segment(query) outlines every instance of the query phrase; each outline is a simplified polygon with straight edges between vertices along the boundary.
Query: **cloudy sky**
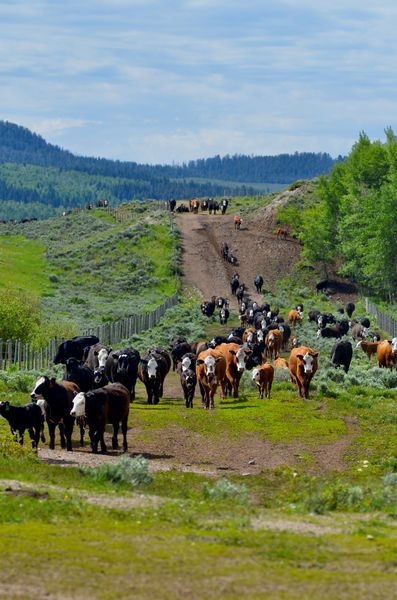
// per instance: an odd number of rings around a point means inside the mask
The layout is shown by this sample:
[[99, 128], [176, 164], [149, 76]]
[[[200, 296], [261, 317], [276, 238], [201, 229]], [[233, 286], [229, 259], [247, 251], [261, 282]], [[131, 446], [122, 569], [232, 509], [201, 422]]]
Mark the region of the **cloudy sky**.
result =
[[158, 0], [37, 0], [0, 0], [0, 118], [23, 125], [44, 136], [46, 140], [78, 154], [152, 163], [171, 163], [220, 154], [276, 154], [286, 152], [323, 151], [335, 156], [348, 153], [362, 129], [373, 139], [384, 139], [384, 128], [390, 126], [397, 132], [397, 58], [396, 43], [397, 5], [394, 0], [331, 0]]

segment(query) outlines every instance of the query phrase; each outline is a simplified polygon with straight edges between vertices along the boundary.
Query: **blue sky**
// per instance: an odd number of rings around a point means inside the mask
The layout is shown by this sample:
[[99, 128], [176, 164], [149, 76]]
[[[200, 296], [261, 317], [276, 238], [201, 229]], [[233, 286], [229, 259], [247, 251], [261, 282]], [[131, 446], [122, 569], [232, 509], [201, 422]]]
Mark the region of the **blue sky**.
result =
[[171, 163], [220, 154], [276, 154], [286, 152], [323, 151], [335, 156], [348, 153], [362, 130], [372, 139], [384, 139], [384, 129], [390, 125], [397, 133], [397, 58], [396, 45], [397, 3], [391, 0], [333, 0], [331, 4], [318, 0], [115, 0], [70, 0], [64, 3], [57, 0], [0, 0], [0, 118], [26, 126], [50, 141], [78, 154], [152, 163]]

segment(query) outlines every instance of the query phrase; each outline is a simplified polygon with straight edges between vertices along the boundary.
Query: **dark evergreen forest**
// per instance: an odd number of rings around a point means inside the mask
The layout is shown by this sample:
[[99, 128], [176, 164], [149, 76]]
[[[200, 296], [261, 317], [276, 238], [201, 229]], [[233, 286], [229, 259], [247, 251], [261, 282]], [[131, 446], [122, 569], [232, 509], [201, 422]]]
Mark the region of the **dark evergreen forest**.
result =
[[336, 161], [324, 153], [299, 153], [274, 156], [248, 156], [240, 155], [210, 158], [191, 161], [181, 165], [152, 165], [112, 160], [96, 157], [81, 157], [59, 147], [48, 143], [40, 136], [21, 126], [0, 120], [0, 201], [42, 204], [49, 207], [68, 208], [80, 206], [104, 197], [114, 204], [134, 199], [185, 199], [193, 197], [230, 195], [234, 196], [255, 195], [256, 191], [250, 184], [271, 183], [287, 184], [298, 179], [310, 179], [329, 172]]

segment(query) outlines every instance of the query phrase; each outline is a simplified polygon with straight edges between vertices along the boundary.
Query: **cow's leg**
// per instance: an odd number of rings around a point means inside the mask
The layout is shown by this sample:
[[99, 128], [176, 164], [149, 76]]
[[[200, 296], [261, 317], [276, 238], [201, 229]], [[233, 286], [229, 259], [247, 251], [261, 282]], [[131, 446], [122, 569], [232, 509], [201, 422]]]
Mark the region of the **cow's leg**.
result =
[[153, 400], [152, 389], [150, 383], [145, 383], [146, 390], [147, 394], [147, 401], [150, 406], [153, 402], [151, 401]]
[[[26, 430], [22, 429], [19, 429], [19, 441], [20, 445], [23, 445], [24, 437], [24, 431]], [[29, 434], [31, 430], [29, 428]]]
[[[65, 427], [63, 423], [59, 423], [58, 425], [60, 436], [61, 444], [61, 448], [64, 449], [66, 448], [65, 428]], [[54, 429], [54, 433], [55, 435], [55, 431]]]
[[67, 420], [65, 423], [65, 427], [66, 447], [67, 451], [72, 451], [72, 435], [74, 422], [74, 418], [73, 420]]
[[113, 429], [112, 444], [112, 448], [114, 449], [118, 449], [118, 439], [119, 423], [120, 422], [117, 421], [113, 422]]
[[123, 439], [123, 451], [126, 452], [128, 451], [127, 435], [128, 423], [128, 416], [127, 416], [123, 418], [121, 424], [121, 428]]
[[[50, 439], [49, 446], [50, 449], [55, 449], [55, 429], [56, 425], [52, 422], [51, 421], [47, 421], [49, 431], [49, 435]], [[61, 442], [62, 440], [62, 435], [61, 437]]]

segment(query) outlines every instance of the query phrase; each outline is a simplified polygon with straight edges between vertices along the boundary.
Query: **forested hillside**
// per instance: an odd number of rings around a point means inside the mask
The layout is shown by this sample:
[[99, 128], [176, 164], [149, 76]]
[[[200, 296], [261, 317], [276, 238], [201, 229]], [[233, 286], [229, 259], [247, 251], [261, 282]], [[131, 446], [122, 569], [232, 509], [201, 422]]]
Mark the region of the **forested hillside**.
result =
[[106, 197], [113, 205], [133, 199], [162, 199], [228, 195], [235, 196], [254, 195], [255, 191], [251, 184], [286, 183], [303, 178], [312, 178], [329, 171], [334, 163], [333, 159], [327, 154], [302, 153], [257, 157], [235, 155], [198, 160], [181, 165], [144, 165], [133, 162], [114, 161], [102, 158], [75, 156], [70, 152], [48, 143], [40, 136], [31, 132], [27, 129], [11, 123], [0, 121], [0, 199], [3, 203], [0, 219], [37, 216], [11, 203], [17, 203], [42, 205], [42, 216], [51, 216], [48, 207], [56, 207], [60, 210], [79, 206]]
[[293, 202], [279, 212], [279, 218], [291, 226], [303, 243], [303, 253], [309, 264], [320, 263], [326, 275], [328, 266], [336, 266], [341, 274], [349, 277], [374, 296], [392, 301], [397, 295], [397, 271], [396, 266], [397, 244], [397, 141], [392, 129], [387, 129], [385, 142], [371, 141], [363, 132], [345, 161], [334, 166], [329, 176], [320, 178], [315, 194], [307, 197], [305, 203]]

